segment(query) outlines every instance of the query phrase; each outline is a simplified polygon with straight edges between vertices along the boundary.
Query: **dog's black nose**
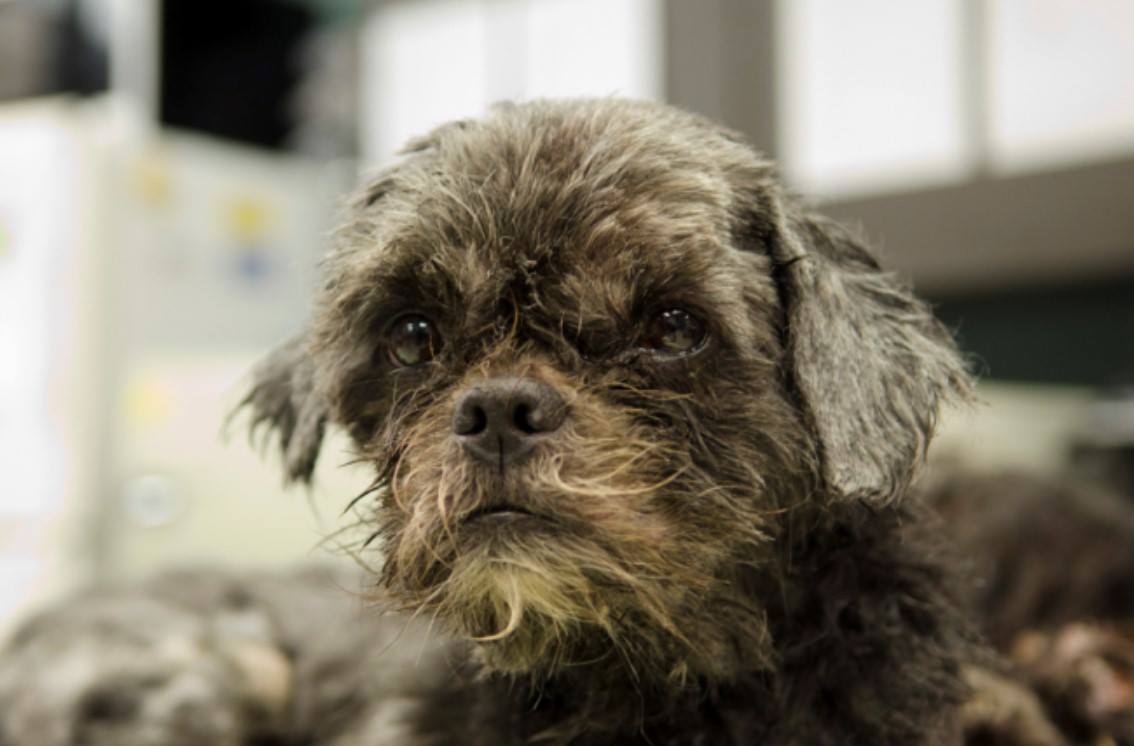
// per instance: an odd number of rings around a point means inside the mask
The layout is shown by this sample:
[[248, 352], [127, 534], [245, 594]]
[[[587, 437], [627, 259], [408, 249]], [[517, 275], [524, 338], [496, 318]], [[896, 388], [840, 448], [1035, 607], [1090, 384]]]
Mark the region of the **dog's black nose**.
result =
[[522, 460], [532, 451], [539, 436], [556, 431], [566, 418], [567, 407], [564, 399], [552, 386], [531, 378], [499, 377], [480, 382], [463, 393], [458, 401], [453, 421], [453, 429], [468, 453], [484, 462], [502, 467]]

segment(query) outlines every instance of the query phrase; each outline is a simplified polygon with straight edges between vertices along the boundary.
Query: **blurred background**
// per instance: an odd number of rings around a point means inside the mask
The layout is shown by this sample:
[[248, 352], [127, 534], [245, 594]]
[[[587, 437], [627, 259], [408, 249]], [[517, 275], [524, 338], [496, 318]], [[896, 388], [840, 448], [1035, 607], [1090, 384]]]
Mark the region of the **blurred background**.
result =
[[348, 456], [332, 444], [312, 491], [282, 492], [273, 454], [248, 442], [238, 425], [226, 441], [221, 428], [251, 364], [271, 346], [300, 329], [339, 196], [363, 173], [387, 161], [406, 138], [446, 119], [477, 114], [494, 100], [573, 95], [620, 95], [669, 101], [722, 120], [780, 162], [786, 182], [874, 238], [889, 265], [911, 279], [956, 332], [982, 376], [982, 407], [946, 420], [937, 458], [981, 466], [1069, 474], [1134, 494], [1134, 3], [1124, 0], [307, 0], [0, 0], [0, 584], [0, 633], [18, 611], [79, 584], [138, 575], [169, 564], [206, 561], [245, 566], [275, 565], [333, 552], [340, 511], [368, 476], [339, 466]]

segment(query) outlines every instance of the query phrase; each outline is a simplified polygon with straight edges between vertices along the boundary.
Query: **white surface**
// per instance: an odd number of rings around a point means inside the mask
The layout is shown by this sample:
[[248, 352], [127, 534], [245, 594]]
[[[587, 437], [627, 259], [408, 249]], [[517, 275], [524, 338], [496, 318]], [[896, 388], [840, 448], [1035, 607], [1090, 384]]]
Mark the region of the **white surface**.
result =
[[362, 153], [366, 162], [379, 162], [387, 158], [411, 137], [423, 134], [442, 121], [481, 114], [491, 97], [486, 76], [486, 18], [481, 1], [447, 0], [443, 2], [398, 3], [388, 6], [374, 14], [367, 23], [363, 37], [361, 83]]
[[200, 137], [168, 133], [143, 147], [125, 147], [112, 174], [116, 191], [113, 246], [116, 260], [113, 273], [120, 297], [116, 329], [127, 354], [142, 348], [206, 350], [266, 347], [298, 332], [304, 326], [318, 260], [327, 249], [333, 206], [346, 186], [324, 183], [322, 170], [312, 163]]
[[52, 108], [39, 111], [20, 109], [0, 114], [0, 205], [0, 230], [4, 235], [0, 256], [0, 469], [5, 475], [5, 486], [0, 494], [0, 515], [45, 515], [61, 507], [63, 478], [67, 467], [61, 425], [66, 415], [55, 398], [60, 382], [53, 367], [67, 333], [74, 302], [66, 293], [76, 241], [72, 228], [77, 210], [76, 187], [80, 180], [79, 147], [62, 112]]
[[991, 18], [993, 94], [992, 123], [993, 151], [998, 165], [1004, 170], [1017, 171], [1134, 152], [1134, 4], [1128, 0], [1091, 0], [1082, 3], [1065, 0], [994, 0], [989, 3]]
[[528, 0], [527, 6], [528, 19], [523, 37], [526, 43], [527, 75], [523, 94], [525, 98], [616, 95], [658, 100], [663, 97], [661, 74], [663, 62], [663, 7], [657, 0]]
[[288, 564], [328, 556], [319, 550], [326, 538], [342, 525], [338, 516], [349, 500], [366, 486], [370, 477], [365, 467], [339, 468], [347, 460], [341, 440], [332, 433], [321, 456], [314, 488], [308, 492], [300, 486], [286, 492], [281, 488], [282, 472], [275, 441], [250, 443], [243, 418], [236, 419], [226, 434], [222, 423], [245, 392], [252, 364], [267, 351], [248, 351], [234, 354], [155, 352], [136, 357], [128, 367], [113, 417], [116, 449], [110, 498], [105, 508], [110, 536], [109, 572], [116, 577], [137, 576], [168, 565], [206, 563], [232, 566]]
[[808, 193], [832, 194], [882, 189], [891, 186], [950, 180], [965, 172], [960, 52], [961, 0], [920, 0], [911, 3], [894, 0], [782, 0], [777, 4], [779, 88], [781, 93], [780, 131], [784, 142], [783, 163], [788, 180]]
[[411, 137], [417, 136], [446, 121], [480, 115], [495, 101], [559, 96], [621, 96], [656, 99], [662, 97], [662, 5], [660, 0], [438, 0], [384, 5], [369, 18], [362, 36], [361, 122], [363, 162], [370, 164], [383, 163]]
[[986, 50], [983, 105], [987, 115], [987, 143], [967, 142], [965, 74], [963, 12], [965, 0], [858, 0], [778, 0], [780, 116], [784, 171], [793, 185], [811, 194], [842, 195], [907, 188], [959, 179], [974, 166], [974, 154], [987, 150], [993, 171], [1009, 173], [1134, 154], [1134, 4], [1126, 0], [988, 0], [975, 7], [985, 28], [984, 38], [967, 41]]
[[980, 402], [970, 410], [949, 407], [943, 412], [931, 455], [933, 461], [956, 462], [978, 470], [1017, 469], [1039, 474], [1055, 475], [1067, 466], [1069, 441], [1081, 434], [1090, 413], [1093, 392], [1080, 388], [1018, 383], [981, 383], [976, 392]]
[[87, 244], [82, 197], [91, 155], [77, 131], [79, 113], [59, 101], [0, 106], [0, 407], [0, 472], [5, 476], [0, 491], [0, 628], [10, 613], [48, 594], [56, 586], [70, 581], [69, 556], [61, 541], [66, 510], [72, 506], [81, 467], [78, 441], [84, 421], [80, 407], [87, 384], [67, 364], [75, 359], [78, 334], [83, 322], [80, 313], [82, 248]]
[[115, 213], [109, 244], [115, 248], [111, 274], [116, 301], [112, 323], [118, 347], [112, 386], [107, 391], [108, 442], [102, 512], [108, 574], [115, 577], [143, 574], [171, 564], [200, 562], [233, 565], [288, 563], [308, 557], [325, 533], [312, 506], [334, 517], [353, 493], [333, 490], [327, 500], [305, 500], [302, 489], [284, 495], [279, 465], [259, 457], [238, 431], [228, 443], [221, 437], [224, 420], [243, 394], [250, 369], [270, 348], [304, 329], [319, 257], [326, 251], [335, 203], [346, 188], [334, 172], [304, 159], [278, 155], [184, 134], [165, 133], [138, 148], [123, 144], [114, 173]]
[[[328, 479], [327, 522], [320, 524], [301, 490], [283, 496], [278, 464], [262, 462], [240, 437], [225, 446], [220, 428], [240, 389], [235, 383], [270, 346], [302, 329], [317, 257], [323, 252], [331, 218], [330, 196], [344, 189], [326, 170], [298, 160], [179, 135], [137, 143], [101, 102], [48, 101], [0, 107], [0, 471], [6, 476], [0, 491], [0, 635], [16, 613], [107, 570], [108, 578], [147, 573], [172, 563], [269, 564], [303, 559], [312, 552], [355, 487], [338, 490]], [[328, 462], [340, 461], [335, 450], [327, 451]]]

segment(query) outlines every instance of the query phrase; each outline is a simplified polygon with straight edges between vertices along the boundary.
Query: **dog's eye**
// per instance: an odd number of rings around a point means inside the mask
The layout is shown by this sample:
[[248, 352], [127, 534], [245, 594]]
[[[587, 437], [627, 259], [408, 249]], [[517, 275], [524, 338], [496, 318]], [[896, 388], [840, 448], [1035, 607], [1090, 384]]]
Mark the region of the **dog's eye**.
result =
[[671, 308], [663, 311], [654, 316], [647, 327], [641, 343], [641, 348], [668, 355], [679, 355], [691, 353], [699, 349], [705, 342], [707, 335], [706, 325], [703, 321], [688, 311], [678, 308]]
[[397, 318], [391, 326], [388, 335], [388, 347], [390, 360], [395, 366], [404, 367], [420, 365], [432, 359], [440, 349], [441, 339], [431, 321], [418, 314], [407, 314]]

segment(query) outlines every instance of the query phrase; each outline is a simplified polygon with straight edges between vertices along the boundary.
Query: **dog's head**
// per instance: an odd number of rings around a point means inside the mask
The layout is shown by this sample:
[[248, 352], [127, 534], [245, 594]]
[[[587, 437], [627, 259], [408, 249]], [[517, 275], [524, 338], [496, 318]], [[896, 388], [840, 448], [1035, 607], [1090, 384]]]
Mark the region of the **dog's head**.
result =
[[772, 168], [737, 137], [697, 117], [660, 105], [604, 100], [501, 106], [483, 120], [452, 123], [410, 144], [401, 161], [362, 188], [325, 264], [325, 278], [310, 331], [264, 362], [248, 400], [256, 420], [279, 431], [289, 478], [309, 480], [326, 423], [341, 425], [378, 472], [375, 519], [384, 539], [383, 582], [388, 592], [412, 609], [435, 612], [457, 633], [482, 640], [487, 660], [499, 669], [544, 672], [614, 648], [641, 666], [666, 660], [666, 674], [724, 675], [766, 652], [761, 605], [741, 589], [745, 569], [771, 562], [779, 514], [796, 504], [865, 500], [882, 507], [900, 499], [926, 447], [941, 399], [966, 388], [966, 376], [947, 332], [845, 232], [801, 211], [774, 185]]

